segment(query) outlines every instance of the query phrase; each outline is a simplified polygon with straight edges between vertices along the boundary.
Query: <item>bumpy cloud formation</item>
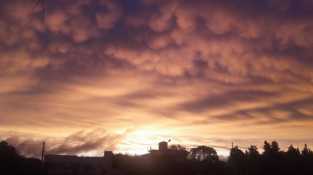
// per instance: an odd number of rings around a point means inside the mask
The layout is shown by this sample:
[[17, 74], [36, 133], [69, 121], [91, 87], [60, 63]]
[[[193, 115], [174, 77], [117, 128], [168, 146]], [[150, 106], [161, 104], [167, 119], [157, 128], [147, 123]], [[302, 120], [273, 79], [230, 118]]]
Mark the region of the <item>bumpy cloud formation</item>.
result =
[[[161, 130], [168, 127], [184, 131], [185, 127], [194, 133], [226, 137], [230, 140], [245, 136], [249, 140], [263, 140], [270, 135], [274, 139], [286, 139], [290, 137], [286, 132], [292, 130], [296, 137], [304, 142], [311, 139], [309, 132], [313, 122], [313, 111], [311, 107], [313, 103], [313, 20], [313, 4], [311, 0], [245, 0], [241, 1], [233, 0], [94, 0], [75, 1], [48, 0], [43, 4], [30, 0], [15, 0], [0, 2], [0, 125], [3, 131], [17, 130], [21, 132], [35, 132], [30, 128], [36, 128], [50, 136], [58, 128], [62, 128], [62, 135], [67, 135], [78, 129], [102, 127], [115, 132], [125, 129], [150, 125]], [[101, 136], [96, 141], [88, 140], [86, 135], [82, 134], [79, 139], [82, 143], [74, 145], [65, 142], [54, 149], [54, 153], [79, 153], [99, 148], [95, 145], [104, 144]], [[202, 138], [195, 134], [191, 136], [177, 131], [172, 137], [183, 137], [184, 142], [190, 142], [194, 139]], [[243, 123], [248, 127], [242, 128]], [[230, 128], [225, 132], [224, 127]]]

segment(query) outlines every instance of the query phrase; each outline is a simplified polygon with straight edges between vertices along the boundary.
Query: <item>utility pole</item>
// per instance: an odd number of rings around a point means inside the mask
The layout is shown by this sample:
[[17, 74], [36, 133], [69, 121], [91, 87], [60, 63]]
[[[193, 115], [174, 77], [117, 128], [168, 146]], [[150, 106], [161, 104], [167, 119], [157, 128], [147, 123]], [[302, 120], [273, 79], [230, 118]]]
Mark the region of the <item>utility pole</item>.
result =
[[45, 142], [43, 142], [42, 145], [41, 160], [43, 162], [44, 161], [45, 151]]

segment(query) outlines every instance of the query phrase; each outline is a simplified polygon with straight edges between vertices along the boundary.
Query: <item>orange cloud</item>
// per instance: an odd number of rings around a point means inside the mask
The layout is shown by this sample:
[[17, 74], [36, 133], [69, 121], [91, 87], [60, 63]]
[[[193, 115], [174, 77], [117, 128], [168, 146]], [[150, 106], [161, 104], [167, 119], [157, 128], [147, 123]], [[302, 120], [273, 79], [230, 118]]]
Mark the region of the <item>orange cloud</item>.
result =
[[[0, 134], [4, 135], [13, 130], [18, 132], [15, 139], [10, 140], [27, 153], [31, 153], [26, 145], [33, 147], [37, 140], [16, 138], [26, 133], [35, 138], [49, 139], [57, 137], [62, 141], [51, 141], [56, 153], [81, 153], [93, 151], [100, 152], [101, 146], [106, 146], [105, 138], [112, 138], [115, 145], [107, 147], [121, 151], [131, 149], [129, 142], [136, 146], [135, 150], [141, 149], [140, 145], [148, 139], [142, 138], [142, 133], [149, 133], [149, 138], [164, 139], [171, 137], [182, 144], [193, 145], [201, 143], [215, 145], [225, 149], [233, 139], [244, 145], [268, 139], [278, 139], [291, 142], [303, 143], [310, 140], [310, 130], [312, 123], [313, 86], [312, 41], [312, 3], [306, 0], [292, 1], [251, 1], [245, 0], [240, 4], [225, 0], [192, 0], [183, 1], [149, 0], [128, 2], [122, 0], [52, 1], [47, 4], [45, 19], [43, 16], [43, 9], [38, 7], [32, 8], [34, 4], [29, 1], [15, 0], [6, 2], [0, 8]], [[87, 128], [93, 130], [97, 128], [106, 128], [105, 134], [96, 134], [83, 130]], [[118, 135], [126, 130], [133, 134], [122, 137]], [[289, 139], [291, 130], [296, 136]], [[92, 134], [92, 138], [88, 139], [85, 134]], [[296, 8], [289, 3], [297, 3]], [[135, 138], [141, 138], [140, 144]]]

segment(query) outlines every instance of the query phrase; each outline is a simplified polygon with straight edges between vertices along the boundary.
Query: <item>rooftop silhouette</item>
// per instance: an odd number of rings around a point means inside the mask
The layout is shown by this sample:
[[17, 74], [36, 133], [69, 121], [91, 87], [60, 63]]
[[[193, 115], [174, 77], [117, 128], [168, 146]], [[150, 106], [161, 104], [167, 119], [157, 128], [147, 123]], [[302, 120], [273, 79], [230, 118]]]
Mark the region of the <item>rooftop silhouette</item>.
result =
[[159, 150], [152, 150], [147, 154], [139, 156], [133, 156], [121, 154], [114, 154], [110, 151], [104, 151], [103, 156], [95, 157], [82, 157], [74, 155], [53, 155], [44, 153], [44, 143], [42, 152], [44, 157], [40, 160], [35, 158], [26, 158], [18, 154], [17, 150], [6, 142], [2, 141], [0, 144], [0, 162], [1, 174], [24, 175], [99, 175], [112, 174], [117, 175], [121, 174], [132, 175], [142, 175], [146, 174], [161, 175], [167, 174], [170, 175], [191, 175], [195, 174], [212, 175], [281, 175], [279, 174], [290, 175], [298, 174], [305, 175], [312, 175], [313, 153], [306, 144], [302, 150], [291, 145], [286, 151], [280, 150], [279, 143], [275, 141], [271, 142], [265, 141], [262, 154], [259, 152], [257, 147], [252, 145], [246, 150], [242, 150], [237, 146], [233, 146], [230, 151], [230, 155], [226, 161], [220, 160], [216, 150], [212, 147], [203, 145], [187, 150], [183, 145], [168, 145], [168, 142], [159, 142]]

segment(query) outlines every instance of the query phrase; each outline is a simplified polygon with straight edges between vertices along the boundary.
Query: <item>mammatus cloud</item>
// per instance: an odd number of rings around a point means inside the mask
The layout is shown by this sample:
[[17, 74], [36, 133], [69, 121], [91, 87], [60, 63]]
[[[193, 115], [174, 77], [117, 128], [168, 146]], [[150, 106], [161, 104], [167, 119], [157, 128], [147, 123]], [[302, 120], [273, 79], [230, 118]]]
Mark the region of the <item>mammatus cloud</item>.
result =
[[[313, 6], [311, 0], [279, 0], [251, 1], [245, 0], [240, 2], [227, 0], [144, 0], [126, 1], [122, 0], [46, 1], [45, 8], [31, 0], [1, 1], [0, 15], [0, 132], [17, 131], [39, 137], [39, 132], [47, 137], [65, 137], [64, 142], [53, 143], [55, 153], [81, 153], [100, 148], [98, 145], [105, 145], [108, 134], [93, 135], [96, 140], [89, 140], [85, 132], [70, 135], [85, 128], [105, 128], [109, 132], [117, 133], [124, 129], [148, 127], [170, 134], [177, 139], [182, 136], [184, 144], [214, 136], [234, 140], [244, 138], [249, 141], [271, 139], [309, 141], [312, 124], [313, 70], [312, 58]], [[27, 149], [25, 145], [33, 145], [36, 141], [22, 141], [17, 138], [10, 138], [22, 149]], [[297, 133], [291, 138], [286, 132]], [[242, 128], [243, 123], [248, 127]]]

